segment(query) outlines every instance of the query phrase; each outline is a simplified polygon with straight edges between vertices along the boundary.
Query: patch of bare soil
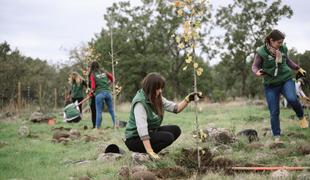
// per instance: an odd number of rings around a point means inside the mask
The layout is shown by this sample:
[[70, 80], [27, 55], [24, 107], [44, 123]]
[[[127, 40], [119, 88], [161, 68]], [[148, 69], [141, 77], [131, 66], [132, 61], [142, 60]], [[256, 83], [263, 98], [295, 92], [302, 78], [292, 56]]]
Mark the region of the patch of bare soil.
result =
[[298, 138], [305, 139], [307, 138], [304, 134], [300, 133], [293, 132], [289, 132], [286, 136], [294, 138]]
[[306, 144], [302, 145], [298, 147], [298, 151], [304, 155], [306, 155], [310, 154], [310, 144]]
[[[231, 167], [235, 164], [232, 160], [229, 159], [224, 157], [214, 158], [214, 156], [208, 148], [204, 148], [200, 150], [201, 166], [201, 173], [206, 173], [209, 171], [221, 171], [228, 175], [231, 175], [232, 173]], [[176, 161], [177, 165], [187, 168], [188, 170], [191, 174], [197, 171], [197, 165], [198, 167], [197, 160], [197, 149], [182, 149], [181, 154]]]
[[154, 173], [156, 177], [163, 179], [172, 178], [183, 178], [191, 176], [188, 174], [187, 173], [185, 169], [181, 167], [177, 166], [176, 167], [172, 167], [160, 169], [152, 170], [150, 171]]
[[269, 147], [270, 149], [274, 149], [285, 148], [285, 144], [282, 142], [274, 142], [270, 144]]

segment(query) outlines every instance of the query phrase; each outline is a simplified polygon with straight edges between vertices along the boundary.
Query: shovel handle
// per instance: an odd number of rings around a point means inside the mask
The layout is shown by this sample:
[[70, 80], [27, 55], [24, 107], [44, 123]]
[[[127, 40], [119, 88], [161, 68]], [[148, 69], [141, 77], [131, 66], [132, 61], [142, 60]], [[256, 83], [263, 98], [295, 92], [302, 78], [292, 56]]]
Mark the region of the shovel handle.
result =
[[82, 101], [77, 104], [77, 106], [81, 105], [82, 104], [90, 98], [89, 94], [87, 97], [82, 100]]

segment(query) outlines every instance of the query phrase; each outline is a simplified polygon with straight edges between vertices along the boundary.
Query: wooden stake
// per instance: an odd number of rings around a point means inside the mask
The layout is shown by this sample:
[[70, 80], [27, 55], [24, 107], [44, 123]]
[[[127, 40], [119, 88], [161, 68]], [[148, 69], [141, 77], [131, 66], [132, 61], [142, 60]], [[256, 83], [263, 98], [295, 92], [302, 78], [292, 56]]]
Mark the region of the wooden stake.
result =
[[18, 97], [17, 102], [18, 110], [22, 109], [21, 108], [21, 82], [18, 82]]
[[57, 88], [54, 88], [54, 109], [57, 109]]

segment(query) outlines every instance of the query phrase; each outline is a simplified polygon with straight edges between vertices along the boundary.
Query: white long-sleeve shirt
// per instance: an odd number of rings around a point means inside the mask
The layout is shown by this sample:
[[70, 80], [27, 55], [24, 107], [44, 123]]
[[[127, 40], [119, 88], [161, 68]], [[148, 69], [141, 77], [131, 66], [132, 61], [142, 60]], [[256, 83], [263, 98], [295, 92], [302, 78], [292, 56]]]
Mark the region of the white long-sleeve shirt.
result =
[[[142, 103], [139, 102], [135, 104], [134, 109], [134, 115], [135, 117], [137, 130], [140, 138], [142, 140], [150, 139], [149, 133], [148, 131], [147, 114], [145, 109], [142, 104]], [[177, 111], [178, 105], [175, 103], [171, 101], [168, 101], [166, 98], [162, 97], [163, 105], [164, 110], [165, 110], [169, 112], [177, 113]]]

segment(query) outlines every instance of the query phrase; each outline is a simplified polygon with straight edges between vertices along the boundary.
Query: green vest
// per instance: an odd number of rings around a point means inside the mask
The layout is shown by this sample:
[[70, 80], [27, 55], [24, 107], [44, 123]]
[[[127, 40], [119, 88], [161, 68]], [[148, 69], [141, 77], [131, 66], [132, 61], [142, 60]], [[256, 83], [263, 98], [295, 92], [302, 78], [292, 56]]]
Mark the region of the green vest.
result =
[[83, 86], [83, 82], [79, 83], [81, 84], [73, 83], [72, 84], [71, 92], [72, 98], [82, 98], [84, 97]]
[[130, 113], [128, 122], [126, 126], [125, 134], [125, 138], [128, 139], [139, 136], [138, 133], [136, 125], [136, 122], [134, 114], [134, 108], [135, 104], [139, 102], [142, 103], [142, 104], [146, 111], [147, 115], [148, 131], [157, 129], [160, 126], [162, 122], [162, 118], [159, 117], [153, 110], [151, 106], [151, 103], [145, 95], [143, 90], [141, 88], [136, 94], [132, 101]]
[[276, 65], [275, 57], [272, 56], [267, 49], [266, 45], [262, 45], [264, 46], [259, 47], [257, 51], [257, 54], [261, 56], [263, 61], [262, 62], [262, 68], [268, 75], [264, 75], [264, 84], [274, 86], [279, 85], [283, 83], [289, 79], [293, 78], [293, 73], [286, 63], [287, 57], [287, 51], [288, 51], [286, 46], [282, 45], [279, 49], [282, 55], [282, 63], [278, 63], [278, 72], [277, 76], [274, 76]]
[[106, 92], [110, 92], [109, 81], [106, 73], [102, 73], [96, 72], [94, 73], [95, 85], [96, 83], [95, 93], [94, 91], [95, 96], [101, 92], [106, 91]]

